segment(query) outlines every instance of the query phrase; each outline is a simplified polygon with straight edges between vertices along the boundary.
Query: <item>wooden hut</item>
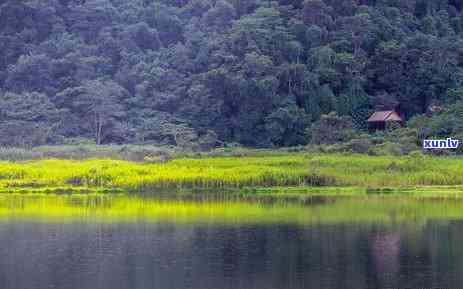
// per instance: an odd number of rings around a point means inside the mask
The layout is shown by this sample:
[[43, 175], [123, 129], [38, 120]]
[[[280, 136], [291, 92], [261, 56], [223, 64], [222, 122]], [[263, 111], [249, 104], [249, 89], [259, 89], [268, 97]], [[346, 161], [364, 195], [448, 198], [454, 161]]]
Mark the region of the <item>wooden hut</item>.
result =
[[368, 120], [369, 126], [372, 131], [380, 130], [384, 130], [386, 129], [388, 124], [391, 123], [398, 123], [399, 125], [403, 125], [403, 118], [397, 112], [393, 110], [388, 110], [390, 111], [378, 111], [374, 112]]

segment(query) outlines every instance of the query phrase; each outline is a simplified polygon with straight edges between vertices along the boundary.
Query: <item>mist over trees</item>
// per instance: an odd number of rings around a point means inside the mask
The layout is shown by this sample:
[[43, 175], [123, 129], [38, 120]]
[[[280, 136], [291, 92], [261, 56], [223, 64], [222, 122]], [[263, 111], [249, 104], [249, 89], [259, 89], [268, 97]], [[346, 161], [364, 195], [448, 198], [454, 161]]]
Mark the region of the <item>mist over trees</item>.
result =
[[326, 115], [334, 111], [340, 118], [349, 117], [355, 130], [364, 130], [366, 117], [375, 109], [400, 107], [407, 119], [428, 112], [430, 107], [451, 106], [463, 99], [463, 0], [245, 0], [0, 0], [0, 141], [2, 145], [27, 146], [46, 144], [61, 144], [77, 138], [89, 139], [98, 144], [119, 143], [143, 143], [208, 146], [225, 142], [257, 147], [288, 146], [308, 143], [310, 135], [320, 135], [315, 131], [311, 132], [311, 124], [326, 121]]

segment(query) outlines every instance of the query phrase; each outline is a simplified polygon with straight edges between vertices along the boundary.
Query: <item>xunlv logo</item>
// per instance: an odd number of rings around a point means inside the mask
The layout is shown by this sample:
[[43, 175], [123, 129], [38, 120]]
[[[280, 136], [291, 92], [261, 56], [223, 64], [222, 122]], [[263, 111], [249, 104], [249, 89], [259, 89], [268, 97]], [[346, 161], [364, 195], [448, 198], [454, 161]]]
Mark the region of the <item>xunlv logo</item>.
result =
[[426, 149], [454, 149], [458, 148], [459, 144], [459, 140], [454, 139], [450, 138], [445, 139], [447, 140], [424, 140], [423, 143], [423, 148]]

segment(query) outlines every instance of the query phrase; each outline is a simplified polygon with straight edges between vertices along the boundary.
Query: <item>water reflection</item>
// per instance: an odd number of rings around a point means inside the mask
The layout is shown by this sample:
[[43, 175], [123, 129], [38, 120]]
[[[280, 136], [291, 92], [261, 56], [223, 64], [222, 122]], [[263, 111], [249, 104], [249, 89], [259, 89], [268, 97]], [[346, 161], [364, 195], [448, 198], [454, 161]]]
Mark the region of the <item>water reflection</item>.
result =
[[371, 257], [374, 265], [374, 269], [378, 284], [382, 288], [398, 288], [396, 283], [400, 268], [400, 241], [401, 235], [397, 232], [390, 232], [386, 233], [376, 232], [371, 234], [369, 241]]
[[[211, 289], [335, 288], [461, 288], [463, 283], [463, 221], [450, 205], [438, 203], [433, 205], [415, 206], [411, 202], [405, 207], [392, 206], [382, 211], [377, 208], [380, 218], [367, 213], [368, 218], [332, 217], [330, 222], [319, 222], [328, 213], [334, 214], [342, 208], [334, 203], [299, 208], [294, 218], [294, 207], [287, 207], [290, 221], [278, 222], [273, 217], [264, 221], [250, 222], [239, 218], [232, 222], [226, 222], [233, 217], [219, 216], [220, 222], [206, 221], [218, 211], [209, 210], [207, 217], [202, 210], [202, 219], [194, 218], [195, 222], [184, 222], [184, 219], [158, 219], [154, 222], [148, 218], [124, 220], [109, 213], [110, 222], [104, 222], [100, 214], [75, 217], [59, 223], [55, 212], [52, 219], [26, 218], [21, 212], [37, 214], [38, 210], [28, 211], [28, 200], [0, 223], [0, 289], [36, 289], [49, 288], [72, 289], [139, 289], [152, 288], [167, 289], [174, 288]], [[313, 218], [318, 221], [303, 222], [302, 217]], [[114, 209], [114, 204], [110, 202], [103, 206]], [[240, 209], [252, 210], [247, 206], [240, 206], [234, 212]], [[265, 207], [271, 215], [276, 208]], [[414, 216], [407, 220], [400, 216]], [[347, 215], [352, 208], [343, 210]], [[280, 219], [283, 215], [279, 210], [277, 214]], [[260, 209], [253, 213], [260, 216]], [[6, 204], [0, 201], [0, 208]]]

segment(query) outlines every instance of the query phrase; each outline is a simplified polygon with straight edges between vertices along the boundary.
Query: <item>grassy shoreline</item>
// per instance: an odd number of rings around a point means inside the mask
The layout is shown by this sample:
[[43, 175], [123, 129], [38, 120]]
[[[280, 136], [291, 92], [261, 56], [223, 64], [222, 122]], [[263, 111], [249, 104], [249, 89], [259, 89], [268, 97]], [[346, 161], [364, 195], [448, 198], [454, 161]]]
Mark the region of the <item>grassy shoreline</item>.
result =
[[204, 190], [198, 189], [187, 189], [175, 190], [169, 189], [149, 191], [128, 191], [123, 189], [111, 188], [66, 187], [27, 188], [4, 188], [0, 189], [0, 195], [112, 195], [130, 195], [164, 197], [172, 199], [188, 197], [201, 197], [205, 196], [218, 199], [223, 198], [230, 198], [243, 201], [283, 201], [310, 202], [319, 198], [357, 198], [382, 197], [402, 197], [420, 199], [463, 199], [463, 186], [425, 186], [427, 187], [391, 188], [382, 188], [376, 189], [357, 187], [271, 187], [254, 187], [256, 188], [247, 187], [240, 189], [225, 189], [221, 190], [215, 189]]
[[55, 159], [23, 162], [0, 162], [0, 192], [90, 193], [95, 192], [109, 193], [116, 192], [144, 192], [157, 193], [165, 191], [193, 192], [233, 192], [241, 194], [294, 195], [358, 195], [399, 193], [406, 194], [463, 194], [463, 159], [447, 157], [436, 157], [417, 155], [402, 157], [377, 157], [358, 155], [287, 153], [280, 154], [264, 154], [256, 156], [230, 157], [181, 158], [162, 163], [139, 163], [109, 159], [76, 161]]

